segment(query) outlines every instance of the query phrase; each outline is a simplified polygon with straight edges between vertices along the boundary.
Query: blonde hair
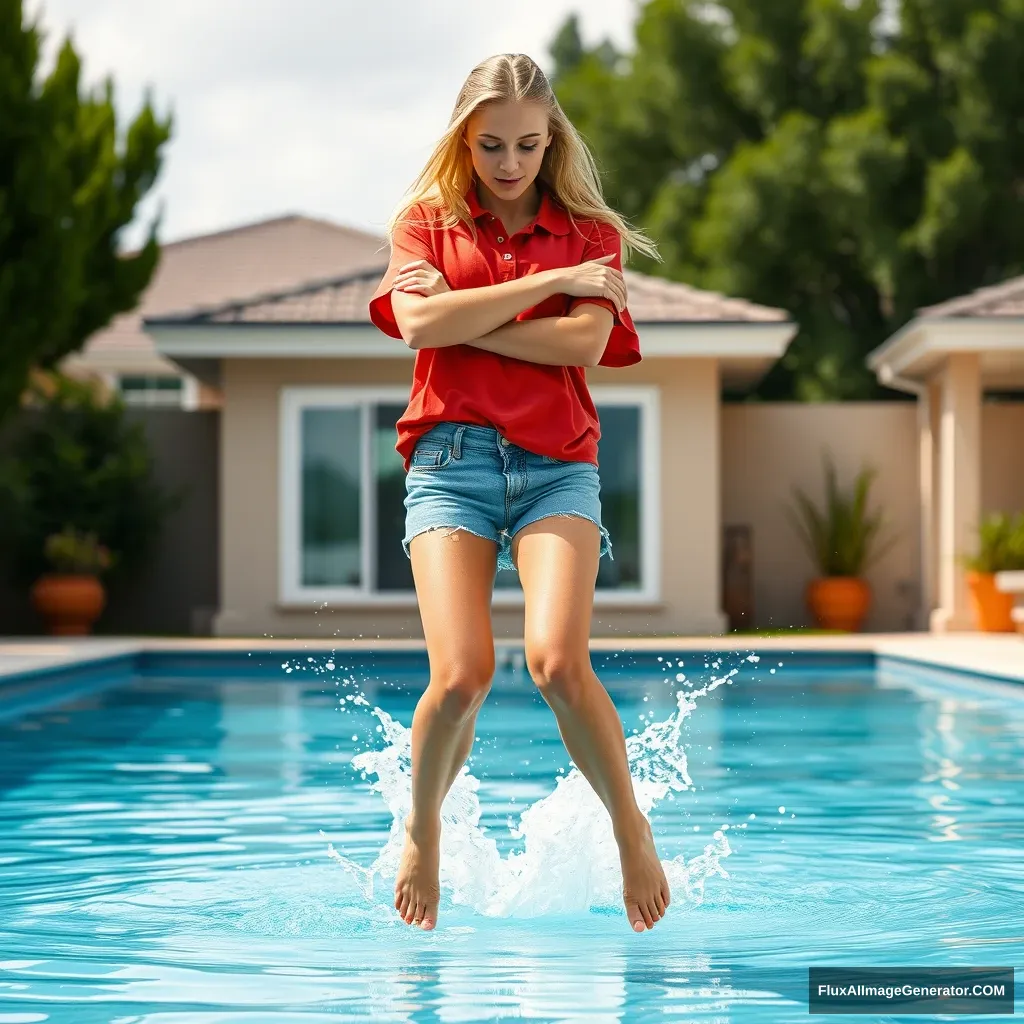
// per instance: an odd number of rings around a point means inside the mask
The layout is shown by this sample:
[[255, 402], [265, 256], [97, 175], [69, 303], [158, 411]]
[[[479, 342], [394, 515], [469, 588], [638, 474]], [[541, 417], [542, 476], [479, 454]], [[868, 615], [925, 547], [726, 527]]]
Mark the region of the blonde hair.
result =
[[546, 185], [568, 213], [575, 226], [575, 218], [601, 221], [615, 228], [622, 240], [624, 260], [633, 249], [660, 260], [655, 243], [646, 234], [634, 228], [604, 200], [598, 168], [587, 146], [561, 108], [544, 73], [531, 58], [523, 54], [501, 54], [489, 58], [474, 68], [461, 88], [447, 128], [425, 166], [387, 223], [388, 238], [414, 205], [421, 203], [436, 209], [445, 228], [464, 222], [476, 233], [465, 198], [473, 179], [472, 157], [463, 139], [466, 123], [475, 110], [488, 103], [535, 102], [545, 108], [552, 141], [545, 151], [538, 179]]

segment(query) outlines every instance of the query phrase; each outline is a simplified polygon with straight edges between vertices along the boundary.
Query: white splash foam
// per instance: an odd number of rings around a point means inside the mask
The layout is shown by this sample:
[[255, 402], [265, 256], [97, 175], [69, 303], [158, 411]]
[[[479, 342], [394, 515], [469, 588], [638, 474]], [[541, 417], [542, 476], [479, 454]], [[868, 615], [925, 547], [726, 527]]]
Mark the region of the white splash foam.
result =
[[[511, 837], [522, 840], [522, 851], [502, 856], [494, 840], [480, 829], [479, 780], [463, 767], [442, 807], [441, 888], [453, 903], [492, 917], [522, 917], [622, 908], [619, 859], [608, 814], [584, 776], [574, 767], [557, 780], [554, 791], [522, 812], [517, 825], [510, 826]], [[381, 794], [393, 818], [389, 840], [370, 868], [362, 867], [329, 845], [327, 854], [355, 878], [368, 902], [390, 903], [404, 840], [404, 822], [411, 808], [411, 731], [378, 707], [372, 710], [383, 730], [384, 747], [359, 753], [350, 763], [355, 770], [377, 777], [370, 787]], [[677, 692], [676, 709], [667, 719], [650, 723], [642, 733], [626, 738], [627, 752], [638, 805], [646, 815], [670, 792], [683, 792], [692, 786], [680, 733], [685, 720], [696, 706], [696, 700], [728, 681], [739, 671], [735, 668], [700, 688]], [[732, 852], [723, 829], [719, 829], [701, 853], [688, 861], [682, 856], [663, 861], [675, 904], [683, 897], [698, 905], [703, 899], [705, 883], [713, 875], [727, 876], [720, 862]]]

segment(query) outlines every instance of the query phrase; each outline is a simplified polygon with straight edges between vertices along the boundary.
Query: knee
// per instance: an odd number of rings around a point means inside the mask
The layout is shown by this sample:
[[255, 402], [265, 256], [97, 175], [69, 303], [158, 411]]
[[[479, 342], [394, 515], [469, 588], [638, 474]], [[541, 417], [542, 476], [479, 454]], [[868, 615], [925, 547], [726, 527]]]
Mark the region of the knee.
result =
[[584, 692], [591, 669], [589, 655], [582, 656], [555, 646], [540, 645], [532, 648], [528, 647], [526, 654], [526, 663], [531, 677], [545, 699], [549, 704], [553, 702], [571, 706], [579, 702]]
[[489, 691], [494, 671], [493, 661], [489, 663], [485, 660], [469, 664], [462, 664], [450, 667], [432, 676], [431, 683], [439, 692], [441, 709], [446, 716], [455, 719], [462, 719], [477, 710]]

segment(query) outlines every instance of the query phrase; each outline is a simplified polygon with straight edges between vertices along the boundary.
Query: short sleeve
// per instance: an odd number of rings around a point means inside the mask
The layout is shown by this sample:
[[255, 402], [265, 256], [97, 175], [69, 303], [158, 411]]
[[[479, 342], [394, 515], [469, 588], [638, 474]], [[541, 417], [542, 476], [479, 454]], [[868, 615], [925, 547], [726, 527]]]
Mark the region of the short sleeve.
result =
[[[606, 347], [598, 366], [621, 367], [632, 365], [641, 361], [641, 355], [638, 336], [628, 308], [624, 308], [620, 315], [611, 300], [599, 297], [576, 297], [571, 300], [569, 307], [570, 312], [582, 304], [597, 304], [607, 309], [613, 314], [614, 322]], [[589, 261], [614, 252], [615, 257], [608, 265], [622, 271], [621, 239], [617, 231], [610, 225], [596, 223], [583, 251], [581, 262]]]
[[426, 222], [429, 213], [422, 205], [412, 208], [396, 226], [393, 233], [390, 260], [385, 274], [369, 302], [370, 321], [383, 332], [393, 338], [401, 339], [402, 335], [395, 319], [392, 303], [392, 285], [399, 269], [409, 262], [423, 259], [433, 263], [435, 259], [433, 248], [431, 227]]

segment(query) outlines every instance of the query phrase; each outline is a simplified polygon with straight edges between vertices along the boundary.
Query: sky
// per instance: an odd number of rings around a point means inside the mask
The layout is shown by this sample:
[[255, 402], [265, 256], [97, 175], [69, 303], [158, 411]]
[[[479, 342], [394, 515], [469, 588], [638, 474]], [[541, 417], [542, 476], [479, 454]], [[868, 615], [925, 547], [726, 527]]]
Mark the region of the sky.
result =
[[421, 168], [449, 118], [459, 88], [474, 64], [497, 52], [525, 52], [550, 70], [549, 43], [569, 13], [578, 12], [585, 43], [608, 37], [622, 49], [630, 48], [638, 0], [519, 0], [514, 4], [484, 4], [477, 0], [70, 0], [26, 0], [26, 12], [39, 20], [46, 35], [41, 71], [48, 71], [56, 49], [70, 32], [83, 64], [83, 86], [92, 90], [112, 75], [119, 120], [124, 124], [136, 114], [148, 89], [159, 114], [173, 113], [175, 125], [160, 177], [122, 242], [133, 247], [143, 236], [143, 227], [162, 205], [161, 241], [165, 242], [288, 213], [302, 213], [380, 234], [390, 213]]

